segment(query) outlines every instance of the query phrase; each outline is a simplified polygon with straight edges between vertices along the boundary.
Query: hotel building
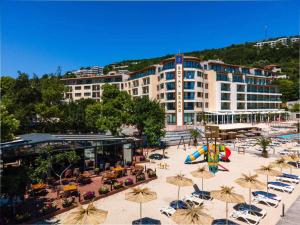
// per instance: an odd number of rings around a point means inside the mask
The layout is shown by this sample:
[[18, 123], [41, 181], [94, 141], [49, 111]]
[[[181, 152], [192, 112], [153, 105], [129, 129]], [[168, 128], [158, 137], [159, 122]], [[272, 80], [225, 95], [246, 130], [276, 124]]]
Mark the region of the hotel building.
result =
[[126, 91], [134, 97], [146, 96], [159, 101], [166, 111], [166, 124], [181, 126], [188, 124], [200, 122], [203, 113], [208, 121], [219, 124], [242, 122], [254, 122], [278, 119], [285, 112], [280, 109], [281, 102], [278, 87], [272, 85], [273, 77], [271, 71], [228, 64], [216, 60], [202, 61], [195, 57], [181, 55], [177, 55], [173, 57], [164, 60], [159, 64], [150, 66], [141, 70], [126, 74], [106, 75], [94, 77], [80, 78], [72, 78], [64, 79], [66, 85], [69, 87], [69, 91], [65, 94], [66, 99], [71, 99], [76, 100], [82, 98], [92, 98], [100, 101], [101, 91], [101, 86], [105, 83], [115, 84], [120, 90]]

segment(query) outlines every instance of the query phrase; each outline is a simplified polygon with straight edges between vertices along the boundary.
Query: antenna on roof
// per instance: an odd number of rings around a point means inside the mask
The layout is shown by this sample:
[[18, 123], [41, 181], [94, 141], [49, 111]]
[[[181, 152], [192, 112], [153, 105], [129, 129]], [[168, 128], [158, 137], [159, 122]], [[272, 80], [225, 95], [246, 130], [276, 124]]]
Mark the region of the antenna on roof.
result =
[[269, 26], [265, 25], [264, 30], [264, 37], [266, 41], [267, 39], [267, 35], [268, 27]]

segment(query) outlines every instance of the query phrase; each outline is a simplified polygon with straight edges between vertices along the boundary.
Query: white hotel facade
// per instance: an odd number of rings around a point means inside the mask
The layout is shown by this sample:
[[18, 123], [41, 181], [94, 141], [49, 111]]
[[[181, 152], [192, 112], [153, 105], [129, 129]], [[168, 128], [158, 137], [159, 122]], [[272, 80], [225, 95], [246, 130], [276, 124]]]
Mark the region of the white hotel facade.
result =
[[243, 122], [256, 122], [282, 119], [286, 117], [285, 111], [280, 109], [281, 103], [278, 87], [272, 84], [273, 79], [271, 71], [228, 64], [218, 61], [202, 61], [195, 57], [180, 55], [175, 55], [174, 57], [163, 60], [160, 64], [154, 65], [128, 74], [113, 74], [91, 77], [84, 77], [64, 79], [65, 84], [70, 90], [64, 94], [67, 100], [76, 100], [82, 98], [92, 98], [100, 101], [101, 93], [101, 86], [106, 83], [114, 84], [121, 90], [126, 91], [134, 97], [138, 97], [145, 96], [159, 101], [166, 111], [166, 124], [181, 126], [188, 124], [200, 122], [204, 111], [206, 119], [210, 122], [221, 124]]

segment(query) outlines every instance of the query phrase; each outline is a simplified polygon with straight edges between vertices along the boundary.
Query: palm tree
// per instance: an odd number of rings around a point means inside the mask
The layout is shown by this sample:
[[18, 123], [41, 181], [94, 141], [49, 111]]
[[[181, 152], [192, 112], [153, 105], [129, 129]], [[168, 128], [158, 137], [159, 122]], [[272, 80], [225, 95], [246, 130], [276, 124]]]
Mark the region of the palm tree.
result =
[[262, 156], [266, 158], [268, 157], [267, 147], [269, 146], [272, 141], [270, 141], [272, 140], [264, 136], [261, 136], [261, 137], [257, 139], [257, 143], [256, 144], [260, 146], [262, 149]]
[[195, 129], [191, 129], [193, 130], [190, 130], [190, 134], [193, 139], [194, 146], [197, 146], [197, 142], [198, 144], [197, 139], [200, 135], [199, 131]]

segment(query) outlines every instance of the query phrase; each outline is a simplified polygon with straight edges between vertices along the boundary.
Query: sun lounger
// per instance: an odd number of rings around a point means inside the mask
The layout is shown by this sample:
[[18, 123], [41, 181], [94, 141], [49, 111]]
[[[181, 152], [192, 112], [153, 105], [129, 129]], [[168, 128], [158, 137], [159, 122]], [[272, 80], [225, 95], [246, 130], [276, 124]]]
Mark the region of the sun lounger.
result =
[[206, 191], [204, 191], [200, 190], [198, 186], [196, 185], [198, 184], [194, 184], [193, 187], [195, 191], [191, 194], [194, 196], [205, 200], [211, 200], [213, 199], [210, 194], [210, 192]]
[[173, 215], [176, 211], [175, 209], [169, 206], [165, 207], [160, 208], [160, 212], [163, 214], [164, 214], [169, 217]]
[[240, 211], [248, 211], [252, 214], [262, 218], [266, 216], [267, 212], [266, 210], [258, 207], [252, 204], [251, 207], [249, 204], [241, 203], [243, 204], [238, 204], [233, 207], [235, 210]]
[[291, 179], [296, 179], [300, 180], [300, 177], [296, 175], [292, 174], [284, 173], [282, 174], [284, 177], [293, 178]]
[[260, 195], [257, 195], [253, 197], [253, 202], [256, 203], [261, 203], [261, 202], [269, 206], [277, 207], [279, 203], [279, 201], [271, 198], [268, 198], [264, 196]]
[[252, 225], [256, 225], [260, 222], [261, 218], [261, 217], [254, 215], [253, 215], [247, 211], [240, 211], [234, 210], [231, 215], [232, 218], [236, 219], [240, 219], [244, 220], [247, 224]]
[[256, 191], [251, 193], [255, 196], [258, 195], [260, 195], [264, 197], [273, 199], [279, 201], [281, 201], [281, 197], [273, 193], [262, 191]]
[[279, 176], [275, 178], [277, 179], [275, 180], [280, 181], [292, 183], [298, 184], [299, 182], [299, 180], [297, 179], [292, 178], [283, 176]]
[[294, 189], [294, 186], [280, 182], [269, 182], [268, 185], [269, 188], [280, 191], [285, 192], [291, 193]]
[[190, 204], [198, 206], [202, 205], [204, 201], [199, 199], [199, 198], [196, 197], [192, 195], [188, 195], [186, 196], [181, 200], [187, 203], [188, 204]]

